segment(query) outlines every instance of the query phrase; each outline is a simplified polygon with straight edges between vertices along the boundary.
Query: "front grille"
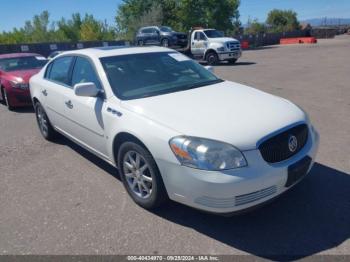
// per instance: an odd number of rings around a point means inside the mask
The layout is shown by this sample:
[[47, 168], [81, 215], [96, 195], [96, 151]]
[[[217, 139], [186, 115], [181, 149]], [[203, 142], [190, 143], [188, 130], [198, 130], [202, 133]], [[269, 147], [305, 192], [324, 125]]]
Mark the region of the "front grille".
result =
[[[273, 137], [268, 139], [259, 145], [259, 149], [263, 159], [269, 163], [274, 163], [283, 161], [293, 156], [299, 152], [306, 145], [308, 137], [308, 128], [306, 124], [301, 124], [287, 130]], [[290, 150], [289, 142], [293, 135], [297, 140], [297, 145], [294, 151]]]
[[32, 102], [31, 98], [29, 94], [28, 95], [16, 94], [15, 96], [17, 100], [21, 103], [32, 103]]
[[238, 42], [231, 42], [227, 43], [227, 47], [232, 51], [241, 49], [240, 48], [240, 43]]
[[268, 188], [267, 188], [251, 193], [242, 195], [235, 197], [235, 205], [238, 206], [243, 205], [254, 202], [272, 195], [276, 193], [277, 191], [277, 186], [273, 186]]

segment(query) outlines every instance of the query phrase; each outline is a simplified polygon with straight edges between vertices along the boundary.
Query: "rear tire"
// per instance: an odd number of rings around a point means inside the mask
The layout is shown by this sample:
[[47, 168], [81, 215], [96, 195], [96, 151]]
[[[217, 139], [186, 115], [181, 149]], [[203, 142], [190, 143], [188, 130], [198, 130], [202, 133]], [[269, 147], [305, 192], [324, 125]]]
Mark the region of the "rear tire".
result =
[[130, 197], [140, 206], [146, 209], [153, 209], [158, 207], [165, 203], [168, 199], [168, 197], [162, 178], [155, 161], [149, 151], [138, 143], [128, 141], [121, 144], [118, 154], [118, 166], [120, 175], [123, 183]]
[[8, 110], [11, 111], [15, 110], [14, 109], [14, 108], [11, 104], [8, 98], [8, 96], [5, 88], [1, 88], [1, 91], [4, 104], [6, 105]]
[[34, 105], [35, 112], [38, 125], [40, 131], [42, 135], [45, 139], [49, 141], [53, 141], [56, 138], [57, 134], [57, 133], [52, 126], [50, 122], [44, 109], [40, 103], [41, 102], [36, 102]]
[[210, 65], [214, 65], [218, 64], [219, 59], [217, 53], [213, 51], [209, 52], [206, 56], [206, 60], [209, 66]]

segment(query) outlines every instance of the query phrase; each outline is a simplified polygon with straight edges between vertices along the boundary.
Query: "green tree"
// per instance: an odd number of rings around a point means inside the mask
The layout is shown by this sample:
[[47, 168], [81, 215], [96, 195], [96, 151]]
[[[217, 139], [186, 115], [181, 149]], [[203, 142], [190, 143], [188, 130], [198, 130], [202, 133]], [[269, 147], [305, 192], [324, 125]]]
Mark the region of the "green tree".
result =
[[297, 18], [297, 13], [292, 10], [284, 10], [274, 9], [269, 12], [266, 22], [269, 26], [271, 32], [286, 32], [300, 29], [300, 24]]
[[97, 21], [93, 16], [94, 15], [87, 15], [87, 13], [82, 21], [82, 22], [80, 30], [80, 40], [85, 41], [102, 40], [103, 36], [102, 27], [101, 22]]
[[63, 18], [57, 22], [50, 22], [49, 14], [46, 10], [39, 15], [35, 15], [31, 21], [26, 21], [22, 28], [16, 28], [11, 31], [0, 33], [0, 44], [36, 43], [40, 42], [67, 41], [71, 41], [76, 42], [81, 40], [85, 41], [100, 40], [112, 40], [116, 39], [116, 32], [115, 28], [111, 27], [105, 22], [97, 20], [91, 15], [86, 14], [83, 20], [78, 12], [73, 14], [71, 18], [67, 20]]
[[35, 43], [40, 42], [46, 42], [50, 40], [49, 37], [49, 15], [48, 11], [43, 11], [40, 15], [36, 15], [34, 16], [32, 21], [26, 21], [25, 23], [24, 30], [24, 34], [25, 32], [27, 42]]
[[71, 19], [67, 20], [63, 18], [58, 22], [57, 23], [58, 30], [57, 31], [57, 37], [64, 40], [74, 41], [75, 42], [80, 40], [80, 30], [82, 23], [81, 17], [79, 13], [73, 13]]
[[248, 19], [247, 28], [245, 29], [245, 33], [248, 34], [254, 34], [265, 33], [267, 30], [266, 25], [264, 23], [260, 23], [257, 19], [252, 20]]
[[85, 41], [107, 40], [114, 40], [115, 38], [115, 32], [114, 28], [108, 26], [108, 25], [105, 20], [105, 22], [104, 22], [97, 20], [91, 15], [86, 14], [83, 20], [82, 21], [80, 29], [80, 40]]
[[[159, 24], [171, 26], [176, 30], [187, 31], [196, 26], [210, 27], [219, 29], [228, 33], [236, 32], [240, 25], [238, 8], [241, 1], [237, 0], [156, 0], [124, 0], [117, 10], [116, 21], [118, 31], [122, 37], [133, 39], [138, 27], [146, 25], [154, 25]], [[157, 17], [154, 22], [149, 17], [156, 12]]]
[[136, 32], [140, 27], [154, 25], [161, 25], [163, 22], [163, 9], [161, 5], [155, 1], [149, 0], [139, 1], [141, 0], [126, 0], [119, 8], [117, 14], [116, 21], [120, 39], [121, 38], [125, 38], [129, 40], [133, 40]]
[[240, 0], [223, 0], [219, 1], [213, 0], [209, 0], [205, 3], [206, 9], [206, 14], [208, 21], [208, 27], [212, 27], [225, 32], [228, 34], [236, 33], [241, 25], [239, 19], [239, 13], [238, 8], [240, 4]]

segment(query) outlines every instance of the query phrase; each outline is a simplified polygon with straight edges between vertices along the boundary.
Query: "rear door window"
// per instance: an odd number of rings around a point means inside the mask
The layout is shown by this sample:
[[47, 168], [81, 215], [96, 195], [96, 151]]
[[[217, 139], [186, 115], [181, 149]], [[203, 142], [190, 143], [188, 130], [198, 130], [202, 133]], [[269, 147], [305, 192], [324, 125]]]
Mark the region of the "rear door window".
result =
[[142, 32], [142, 33], [147, 34], [151, 33], [152, 32], [150, 28], [145, 28], [147, 29], [143, 29]]

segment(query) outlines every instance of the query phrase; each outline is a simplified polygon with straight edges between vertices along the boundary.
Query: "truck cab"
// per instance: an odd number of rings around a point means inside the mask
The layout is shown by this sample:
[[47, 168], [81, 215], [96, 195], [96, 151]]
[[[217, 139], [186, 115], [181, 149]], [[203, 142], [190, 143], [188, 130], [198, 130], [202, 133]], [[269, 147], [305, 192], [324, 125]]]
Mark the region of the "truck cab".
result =
[[230, 63], [234, 63], [240, 58], [242, 54], [240, 42], [233, 38], [225, 37], [223, 33], [217, 30], [213, 29], [197, 29], [192, 31], [190, 39], [190, 53], [194, 58], [207, 61], [208, 64], [212, 65], [216, 64], [220, 61], [227, 61]]

